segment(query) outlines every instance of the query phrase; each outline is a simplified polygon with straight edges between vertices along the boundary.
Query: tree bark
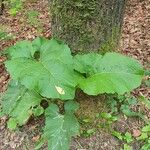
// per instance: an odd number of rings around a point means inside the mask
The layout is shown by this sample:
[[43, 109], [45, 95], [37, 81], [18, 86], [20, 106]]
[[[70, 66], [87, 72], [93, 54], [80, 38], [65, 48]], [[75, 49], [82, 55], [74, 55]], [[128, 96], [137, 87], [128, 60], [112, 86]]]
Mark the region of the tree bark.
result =
[[55, 38], [63, 40], [71, 47], [72, 52], [77, 53], [75, 52], [80, 52], [85, 53], [91, 51], [97, 52], [98, 51], [105, 51], [103, 52], [110, 51], [116, 49], [118, 42], [121, 29], [124, 11], [125, 5], [125, 1], [127, 0], [75, 0], [49, 0], [50, 4], [50, 8], [52, 21], [52, 36]]
[[4, 14], [3, 13], [4, 7], [4, 0], [0, 0], [0, 15]]

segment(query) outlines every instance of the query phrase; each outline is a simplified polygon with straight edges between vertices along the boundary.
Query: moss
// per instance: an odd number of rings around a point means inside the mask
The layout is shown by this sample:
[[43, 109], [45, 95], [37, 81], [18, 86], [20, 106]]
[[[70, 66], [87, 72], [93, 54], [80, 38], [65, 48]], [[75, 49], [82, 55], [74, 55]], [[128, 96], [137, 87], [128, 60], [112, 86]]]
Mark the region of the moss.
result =
[[96, 114], [101, 112], [106, 111], [107, 107], [106, 106], [105, 96], [89, 96], [81, 92], [80, 92], [76, 98], [76, 99], [80, 105], [80, 109], [78, 110], [77, 115], [82, 118], [89, 118], [91, 120], [95, 119], [96, 115]]
[[[107, 106], [106, 99], [105, 100], [105, 95], [93, 96], [89, 96], [85, 94], [81, 91], [77, 91], [76, 96], [76, 100], [79, 104], [80, 107], [76, 113], [76, 115], [80, 123], [81, 127], [81, 132], [93, 128], [98, 129], [98, 127], [96, 127], [100, 124], [103, 124], [104, 122], [105, 121], [100, 118], [97, 118], [97, 114], [104, 112], [108, 112], [109, 110]], [[85, 121], [83, 120], [87, 120], [87, 122]]]
[[[83, 52], [87, 52], [93, 50], [98, 51], [102, 44], [106, 43], [108, 40], [108, 38], [112, 37], [112, 28], [116, 28], [120, 29], [121, 17], [122, 16], [118, 15], [118, 11], [123, 10], [123, 4], [125, 3], [120, 3], [120, 0], [113, 0], [108, 2], [108, 0], [75, 0], [52, 0], [50, 3], [51, 8], [52, 22], [52, 33], [54, 38], [62, 39], [63, 40], [69, 44], [71, 48], [72, 49], [76, 52], [77, 50]], [[122, 2], [125, 0], [121, 0]]]
[[100, 47], [100, 52], [101, 54], [105, 54], [107, 52], [113, 51], [117, 51], [118, 49], [119, 44], [118, 44], [120, 37], [120, 29], [118, 28], [112, 28], [112, 32], [111, 37], [108, 38], [106, 42], [102, 43]]

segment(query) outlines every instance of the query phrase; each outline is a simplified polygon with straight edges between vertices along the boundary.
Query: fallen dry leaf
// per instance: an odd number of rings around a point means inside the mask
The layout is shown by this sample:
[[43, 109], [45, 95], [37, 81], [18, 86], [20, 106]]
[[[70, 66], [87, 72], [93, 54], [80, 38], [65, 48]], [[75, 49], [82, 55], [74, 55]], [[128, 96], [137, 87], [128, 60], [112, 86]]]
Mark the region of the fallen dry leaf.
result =
[[33, 143], [34, 142], [36, 142], [40, 139], [40, 135], [38, 135], [32, 138]]
[[133, 133], [132, 136], [135, 137], [135, 138], [140, 136], [141, 135], [141, 131], [137, 129], [133, 129]]

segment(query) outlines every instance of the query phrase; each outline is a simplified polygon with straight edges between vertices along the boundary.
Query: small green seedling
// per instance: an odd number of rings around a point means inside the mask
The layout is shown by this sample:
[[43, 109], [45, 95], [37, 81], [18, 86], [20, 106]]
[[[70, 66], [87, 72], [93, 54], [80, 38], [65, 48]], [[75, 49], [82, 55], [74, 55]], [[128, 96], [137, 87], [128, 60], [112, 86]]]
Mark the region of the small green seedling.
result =
[[124, 142], [126, 142], [123, 147], [123, 150], [132, 150], [132, 147], [128, 144], [131, 144], [133, 141], [134, 140], [132, 136], [129, 132], [127, 132], [124, 134], [121, 133], [117, 131], [113, 130], [112, 129], [111, 134], [120, 140]]
[[98, 116], [106, 120], [108, 124], [112, 124], [114, 122], [118, 120], [118, 117], [111, 114], [109, 113], [104, 113], [106, 112], [102, 113]]
[[116, 137], [120, 140], [122, 140], [128, 143], [128, 144], [132, 142], [133, 140], [133, 139], [132, 135], [128, 132], [127, 132], [124, 134], [121, 133], [117, 131], [113, 130], [112, 129], [111, 134]]
[[145, 126], [144, 126], [141, 131], [142, 131], [141, 136], [136, 139], [142, 141], [144, 142], [144, 144], [141, 149], [142, 150], [149, 150], [150, 148], [150, 124]]
[[91, 129], [90, 129], [83, 131], [82, 135], [85, 137], [89, 137], [95, 134], [96, 130], [97, 129], [93, 128]]
[[133, 150], [131, 146], [127, 144], [124, 144], [123, 149], [124, 150]]
[[113, 130], [111, 132], [112, 135], [120, 140], [123, 140], [123, 136], [120, 132]]
[[10, 15], [15, 16], [16, 16], [19, 11], [23, 8], [23, 0], [11, 0], [8, 4], [10, 7], [9, 11]]
[[126, 132], [123, 138], [127, 143], [131, 143], [133, 140], [133, 139], [132, 135], [128, 132]]
[[[111, 112], [114, 114], [121, 112], [126, 116], [129, 117], [138, 117], [142, 119], [147, 123], [148, 123], [148, 121], [142, 113], [133, 111], [131, 108], [134, 106], [136, 106], [138, 104], [138, 100], [134, 97], [130, 95], [121, 95], [117, 96], [113, 96], [115, 97], [110, 96], [108, 100], [108, 103], [111, 109]], [[143, 102], [147, 103], [147, 105], [149, 105], [149, 101], [148, 101], [145, 99], [143, 99]]]

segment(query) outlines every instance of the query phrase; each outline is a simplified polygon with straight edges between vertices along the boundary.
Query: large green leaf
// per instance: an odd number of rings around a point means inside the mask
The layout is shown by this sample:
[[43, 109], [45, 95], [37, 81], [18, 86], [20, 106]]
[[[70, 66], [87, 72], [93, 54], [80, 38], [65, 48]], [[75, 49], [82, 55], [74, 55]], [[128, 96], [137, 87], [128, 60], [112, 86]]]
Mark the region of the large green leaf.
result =
[[74, 61], [75, 65], [74, 64], [74, 69], [81, 73], [92, 74], [96, 73], [97, 72], [96, 67], [95, 69], [97, 62], [98, 64], [101, 59], [102, 57], [103, 56], [96, 53], [88, 53], [90, 54], [82, 55], [77, 55], [74, 57]]
[[[39, 106], [41, 101], [41, 97], [36, 93], [32, 91], [27, 90], [24, 86], [21, 85], [17, 82], [11, 82], [11, 83], [8, 88], [8, 89], [4, 95], [2, 97], [2, 108], [3, 114], [7, 114], [8, 115], [15, 120], [20, 125], [22, 125], [26, 123], [26, 122], [32, 114], [32, 111], [33, 107], [38, 106]], [[10, 120], [12, 120], [11, 118]]]
[[25, 40], [17, 43], [13, 46], [7, 49], [5, 53], [7, 53], [10, 58], [16, 58], [21, 57], [32, 58], [32, 56], [33, 56], [35, 51], [32, 46], [32, 43], [29, 41]]
[[[75, 74], [72, 66], [73, 62], [71, 54], [69, 47], [65, 44], [61, 42], [59, 42], [53, 39], [51, 40], [46, 40], [43, 42], [45, 40], [39, 38], [32, 42], [33, 43], [28, 46], [30, 46], [26, 52], [28, 55], [23, 54], [27, 50], [23, 49], [21, 53], [21, 51], [19, 51], [18, 46], [15, 46], [13, 50], [9, 53], [15, 52], [15, 57], [11, 54], [12, 55], [12, 59], [6, 62], [5, 64], [7, 68], [13, 79], [18, 80], [29, 89], [32, 89], [36, 91], [45, 97], [52, 98], [68, 99], [72, 99], [74, 98], [76, 83], [77, 85], [75, 78], [74, 79]], [[34, 54], [37, 51], [41, 52], [40, 53], [38, 60], [37, 60], [33, 58]]]
[[47, 108], [45, 113], [46, 117], [46, 120], [44, 132], [44, 136], [48, 141], [48, 149], [51, 150], [68, 150], [69, 148], [71, 137], [77, 135], [79, 132], [79, 125], [77, 120], [75, 116], [74, 117], [74, 112], [78, 107], [77, 103], [73, 102], [74, 101], [70, 101], [65, 104], [65, 113], [64, 115], [60, 115], [58, 106], [54, 104], [52, 104]]
[[[128, 92], [138, 87], [141, 83], [142, 77], [144, 72], [142, 66], [135, 60], [131, 58], [120, 55], [122, 54], [114, 53], [107, 53], [102, 57], [100, 54], [99, 57], [95, 54], [95, 64], [91, 59], [93, 60], [94, 55], [93, 54], [83, 55], [76, 55], [74, 59], [74, 69], [81, 73], [86, 73], [86, 78], [82, 79], [79, 80], [79, 87], [86, 93], [90, 95], [96, 95], [102, 93], [115, 93], [122, 94], [126, 92]], [[91, 61], [91, 66], [90, 64]]]

